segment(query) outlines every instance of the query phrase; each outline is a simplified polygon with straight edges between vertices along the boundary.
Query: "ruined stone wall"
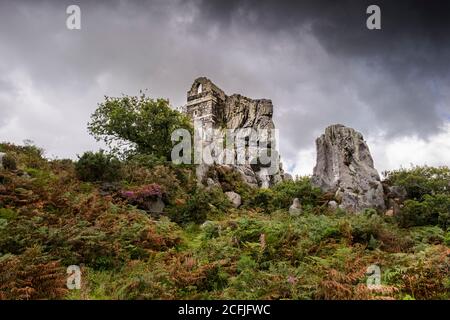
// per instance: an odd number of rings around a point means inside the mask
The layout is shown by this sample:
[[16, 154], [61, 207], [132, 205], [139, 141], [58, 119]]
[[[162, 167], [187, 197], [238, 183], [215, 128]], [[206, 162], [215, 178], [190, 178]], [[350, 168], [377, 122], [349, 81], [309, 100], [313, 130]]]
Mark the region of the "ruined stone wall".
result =
[[[251, 99], [239, 94], [227, 95], [218, 87], [207, 78], [202, 77], [195, 80], [187, 94], [187, 103], [184, 108], [187, 114], [195, 121], [201, 121], [207, 127], [218, 129], [232, 129], [234, 130], [246, 128], [256, 129], [274, 129], [275, 127], [272, 119], [273, 113], [273, 108], [272, 101], [268, 99]], [[283, 180], [283, 175], [281, 164], [277, 163], [279, 170], [278, 174], [268, 174], [267, 167], [259, 165], [238, 165], [232, 167], [239, 172], [249, 185], [267, 187]], [[199, 172], [198, 176], [200, 179], [204, 175], [208, 168], [204, 166], [199, 166]], [[269, 144], [268, 148], [274, 147]], [[241, 149], [236, 152], [243, 152]]]

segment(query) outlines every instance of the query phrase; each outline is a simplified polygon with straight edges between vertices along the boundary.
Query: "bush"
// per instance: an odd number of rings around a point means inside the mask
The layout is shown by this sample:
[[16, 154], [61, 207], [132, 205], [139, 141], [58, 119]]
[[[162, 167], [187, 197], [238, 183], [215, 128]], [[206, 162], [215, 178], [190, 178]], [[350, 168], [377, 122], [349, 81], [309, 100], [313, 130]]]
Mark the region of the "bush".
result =
[[273, 204], [274, 200], [274, 193], [272, 189], [261, 189], [251, 189], [249, 199], [243, 204], [248, 208], [256, 208], [261, 210], [264, 212], [269, 214], [275, 209]]
[[291, 205], [294, 198], [298, 198], [302, 205], [311, 206], [316, 206], [321, 195], [322, 194], [319, 188], [313, 187], [309, 177], [303, 177], [295, 181], [285, 181], [276, 185], [273, 187], [274, 195], [273, 203], [275, 207], [280, 208], [287, 208]]
[[432, 225], [438, 225], [445, 230], [450, 226], [450, 195], [442, 194], [435, 195], [423, 195], [423, 201], [409, 200], [405, 201], [404, 206], [397, 218], [400, 225], [404, 227]]
[[120, 179], [122, 175], [122, 165], [118, 159], [110, 155], [105, 154], [102, 150], [96, 153], [90, 152], [85, 152], [79, 159], [75, 166], [76, 173], [78, 178], [82, 181], [89, 182], [111, 182], [116, 181]]
[[14, 210], [6, 208], [0, 208], [0, 219], [11, 220], [17, 217], [17, 213]]
[[321, 193], [320, 189], [316, 188], [311, 185], [309, 177], [304, 177], [295, 181], [285, 181], [277, 184], [269, 189], [253, 189], [249, 191], [249, 195], [245, 202], [245, 206], [253, 208], [261, 208], [265, 213], [270, 213], [278, 209], [288, 209], [292, 203], [294, 198], [299, 198], [301, 204], [305, 207], [312, 207], [317, 206]]
[[446, 194], [450, 194], [450, 168], [446, 167], [439, 167], [417, 166], [410, 169], [402, 169], [394, 171], [389, 171], [384, 173], [386, 177], [386, 182], [390, 185], [402, 186], [406, 189], [408, 198], [411, 199], [421, 201], [426, 194], [430, 195], [442, 193]]
[[2, 161], [3, 167], [8, 170], [15, 170], [17, 169], [17, 165], [16, 160], [13, 156], [7, 153], [3, 158]]
[[198, 223], [202, 223], [206, 220], [208, 212], [209, 202], [209, 198], [206, 193], [200, 190], [196, 190], [191, 196], [188, 200], [183, 203], [178, 207], [174, 207], [171, 211], [171, 219], [177, 223], [182, 224], [186, 224], [190, 222]]

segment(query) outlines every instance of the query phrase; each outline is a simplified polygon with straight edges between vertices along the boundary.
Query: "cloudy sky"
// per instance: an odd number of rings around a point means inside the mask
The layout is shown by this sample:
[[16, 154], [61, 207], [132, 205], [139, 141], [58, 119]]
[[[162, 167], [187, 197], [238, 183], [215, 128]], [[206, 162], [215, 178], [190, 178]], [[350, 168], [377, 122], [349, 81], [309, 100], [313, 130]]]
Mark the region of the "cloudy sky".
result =
[[[90, 115], [104, 96], [135, 95], [145, 88], [149, 96], [168, 98], [174, 107], [184, 104], [187, 91], [195, 77], [207, 76], [228, 94], [240, 93], [253, 98], [271, 98], [274, 104], [275, 125], [280, 129], [280, 147], [285, 168], [292, 173], [311, 174], [315, 159], [315, 140], [329, 124], [340, 123], [353, 127], [363, 133], [372, 151], [376, 166], [380, 171], [413, 164], [450, 165], [450, 1], [298, 1], [292, 2], [256, 0], [230, 1], [217, 0], [103, 1], [12, 1], [1, 0], [0, 5], [0, 140], [20, 143], [26, 138], [45, 148], [47, 157], [72, 158], [86, 150], [96, 150], [101, 146], [87, 133], [86, 126]], [[81, 30], [67, 30], [66, 25], [66, 7], [75, 3], [81, 7]], [[372, 3], [381, 7], [381, 30], [367, 30], [366, 25], [366, 9]]]

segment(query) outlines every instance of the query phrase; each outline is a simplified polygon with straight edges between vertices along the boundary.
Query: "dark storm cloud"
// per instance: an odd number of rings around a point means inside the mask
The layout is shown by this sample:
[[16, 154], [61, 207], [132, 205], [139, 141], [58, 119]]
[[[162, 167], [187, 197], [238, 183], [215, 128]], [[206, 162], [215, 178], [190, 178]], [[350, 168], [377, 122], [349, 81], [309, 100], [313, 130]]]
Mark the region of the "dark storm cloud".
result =
[[[438, 111], [439, 97], [437, 92], [449, 86], [448, 78], [450, 63], [450, 1], [408, 1], [404, 0], [388, 1], [288, 1], [246, 0], [248, 1], [203, 1], [200, 22], [216, 23], [225, 29], [237, 24], [256, 33], [263, 32], [270, 35], [284, 30], [290, 34], [292, 41], [299, 40], [303, 35], [298, 33], [298, 27], [306, 26], [328, 53], [338, 58], [340, 63], [359, 64], [366, 66], [367, 78], [384, 76], [381, 82], [374, 83], [368, 79], [369, 87], [363, 83], [355, 87], [357, 96], [370, 105], [375, 120], [383, 123], [376, 124], [389, 134], [410, 134], [427, 135], [438, 130], [443, 120]], [[371, 4], [379, 4], [382, 14], [382, 31], [370, 31], [364, 27], [367, 18], [366, 9]], [[432, 82], [438, 82], [442, 88], [432, 88]], [[446, 112], [450, 110], [447, 100]]]
[[[329, 124], [339, 122], [355, 127], [367, 136], [385, 139], [413, 136], [427, 138], [438, 132], [450, 115], [449, 72], [450, 1], [269, 1], [263, 0], [227, 1], [203, 0], [116, 1], [0, 1], [0, 133], [5, 141], [31, 138], [57, 155], [70, 156], [96, 146], [85, 130], [90, 114], [104, 95], [137, 94], [140, 89], [148, 88], [151, 96], [169, 98], [175, 107], [185, 103], [186, 92], [194, 78], [205, 75], [230, 94], [236, 92], [256, 98], [270, 98], [274, 101], [276, 126], [280, 128], [282, 155], [291, 165], [295, 163], [298, 151], [314, 147], [314, 138]], [[79, 4], [82, 12], [82, 31], [70, 31], [65, 28], [66, 7], [73, 3]], [[366, 8], [370, 3], [381, 6], [382, 30], [371, 31], [366, 28]]]

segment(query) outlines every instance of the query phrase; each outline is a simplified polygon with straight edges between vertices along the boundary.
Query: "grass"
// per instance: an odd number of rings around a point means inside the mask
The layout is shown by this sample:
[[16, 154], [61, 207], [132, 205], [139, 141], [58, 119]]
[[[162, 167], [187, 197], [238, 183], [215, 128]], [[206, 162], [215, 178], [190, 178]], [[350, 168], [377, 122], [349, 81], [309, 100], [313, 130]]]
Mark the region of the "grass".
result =
[[[157, 219], [128, 203], [115, 192], [101, 193], [101, 183], [82, 182], [77, 178], [73, 164], [70, 160], [49, 161], [42, 158], [39, 148], [0, 144], [0, 149], [10, 153], [17, 161], [17, 170], [0, 170], [0, 299], [281, 299], [450, 299], [450, 281], [449, 274], [450, 236], [443, 224], [402, 227], [395, 219], [370, 210], [357, 216], [343, 211], [330, 212], [322, 202], [320, 193], [311, 187], [307, 178], [281, 185], [268, 192], [246, 190], [241, 209], [231, 208], [221, 190], [209, 191], [195, 188], [196, 183], [188, 169], [179, 170], [173, 167], [129, 169], [134, 187], [158, 182], [170, 195], [165, 200], [170, 214]], [[71, 264], [80, 265], [82, 273], [82, 286], [80, 290], [66, 290], [66, 268]], [[368, 267], [378, 265], [381, 271], [381, 286], [373, 291], [367, 287]], [[307, 202], [301, 216], [290, 217], [287, 204], [292, 196]], [[193, 194], [203, 205], [193, 205], [188, 201]], [[127, 188], [130, 177], [125, 176], [119, 187]], [[205, 216], [206, 222], [192, 222], [190, 216], [197, 218]]]

